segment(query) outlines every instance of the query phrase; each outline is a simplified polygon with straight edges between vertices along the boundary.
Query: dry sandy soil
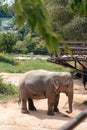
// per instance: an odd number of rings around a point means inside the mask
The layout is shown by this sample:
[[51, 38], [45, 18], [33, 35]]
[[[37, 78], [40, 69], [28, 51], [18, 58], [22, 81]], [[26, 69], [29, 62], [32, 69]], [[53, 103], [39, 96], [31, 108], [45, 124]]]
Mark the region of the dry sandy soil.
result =
[[[81, 78], [80, 80], [74, 80], [74, 95], [73, 108], [73, 112], [72, 114], [68, 114], [67, 115], [66, 110], [68, 110], [68, 103], [67, 98], [65, 94], [61, 94], [60, 98], [59, 107], [60, 112], [55, 114], [54, 116], [49, 116], [45, 113], [47, 113], [47, 101], [46, 99], [42, 100], [35, 100], [35, 105], [37, 109], [38, 110], [34, 112], [30, 112], [30, 114], [22, 114], [21, 111], [21, 107], [22, 106], [18, 105], [17, 101], [12, 100], [4, 101], [0, 101], [0, 130], [58, 130], [58, 129], [69, 121], [81, 112], [87, 108], [87, 106], [83, 104], [84, 100], [85, 102], [87, 98], [87, 94], [86, 90], [84, 90]], [[2, 76], [4, 80], [4, 82], [9, 82], [14, 84], [18, 86], [18, 82], [22, 74], [15, 74], [5, 73], [1, 73]], [[85, 119], [82, 123], [75, 128], [75, 130], [87, 130], [87, 119]]]

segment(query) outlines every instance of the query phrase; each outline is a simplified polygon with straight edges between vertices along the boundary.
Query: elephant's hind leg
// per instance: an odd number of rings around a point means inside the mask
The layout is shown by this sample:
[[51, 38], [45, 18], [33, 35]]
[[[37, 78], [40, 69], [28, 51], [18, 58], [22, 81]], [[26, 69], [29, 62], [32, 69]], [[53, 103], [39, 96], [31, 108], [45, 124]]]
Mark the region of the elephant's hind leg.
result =
[[29, 112], [27, 109], [27, 101], [24, 99], [22, 99], [22, 107], [21, 112], [25, 114], [28, 114]]
[[36, 109], [34, 105], [33, 100], [30, 98], [28, 98], [28, 109], [31, 111], [36, 111]]

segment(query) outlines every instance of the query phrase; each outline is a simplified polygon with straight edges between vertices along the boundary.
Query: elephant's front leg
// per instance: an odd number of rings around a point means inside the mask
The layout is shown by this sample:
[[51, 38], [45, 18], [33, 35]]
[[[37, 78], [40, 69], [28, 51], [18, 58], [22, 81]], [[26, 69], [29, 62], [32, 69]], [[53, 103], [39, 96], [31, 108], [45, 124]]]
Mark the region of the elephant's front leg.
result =
[[54, 107], [53, 111], [55, 112], [59, 112], [58, 106], [59, 102], [60, 95], [59, 93], [56, 97]]
[[53, 97], [49, 97], [48, 100], [48, 110], [47, 114], [50, 115], [54, 115], [53, 108], [53, 107], [55, 103], [55, 99]]
[[36, 111], [36, 109], [34, 105], [33, 100], [30, 98], [28, 98], [28, 109], [31, 111]]
[[25, 114], [28, 114], [29, 112], [27, 109], [27, 100], [26, 99], [22, 99], [22, 108], [21, 112]]

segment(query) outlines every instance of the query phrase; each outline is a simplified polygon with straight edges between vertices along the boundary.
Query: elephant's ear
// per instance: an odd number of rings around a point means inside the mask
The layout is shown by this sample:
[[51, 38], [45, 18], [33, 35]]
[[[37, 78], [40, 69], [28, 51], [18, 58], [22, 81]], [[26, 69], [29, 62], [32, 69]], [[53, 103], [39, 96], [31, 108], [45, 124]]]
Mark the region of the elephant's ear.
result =
[[60, 87], [60, 81], [58, 77], [59, 76], [54, 76], [51, 78], [51, 82], [54, 87], [57, 92]]

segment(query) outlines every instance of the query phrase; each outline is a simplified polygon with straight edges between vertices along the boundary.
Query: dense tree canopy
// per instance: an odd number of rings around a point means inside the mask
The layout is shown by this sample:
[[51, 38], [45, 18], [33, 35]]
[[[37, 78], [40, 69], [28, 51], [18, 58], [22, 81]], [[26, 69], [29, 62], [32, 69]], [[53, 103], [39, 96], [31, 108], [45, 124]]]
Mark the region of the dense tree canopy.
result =
[[[59, 52], [58, 44], [59, 46], [60, 44], [61, 40], [63, 43], [63, 40], [58, 32], [62, 32], [59, 30], [57, 33], [57, 34], [53, 32], [50, 28], [50, 24], [49, 24], [47, 8], [49, 7], [47, 7], [52, 1], [53, 0], [48, 1], [50, 0], [14, 0], [14, 10], [17, 22], [19, 27], [21, 27], [24, 23], [26, 21], [28, 22], [32, 29], [34, 29], [43, 36], [44, 39], [47, 47], [52, 51], [54, 50], [58, 52]], [[80, 16], [86, 16], [87, 14], [87, 0], [69, 0], [70, 5], [71, 3], [71, 8], [72, 10], [76, 10], [76, 12], [79, 12]], [[69, 9], [67, 5], [68, 0], [54, 0], [54, 2], [57, 2], [57, 6], [60, 2], [61, 6], [62, 14], [66, 17], [67, 17], [66, 21], [65, 19], [62, 20], [62, 17], [60, 17], [60, 20], [58, 24], [57, 22], [55, 23], [61, 26], [63, 26], [65, 21], [65, 23], [66, 23], [70, 21], [73, 16], [69, 13], [68, 9]], [[60, 14], [58, 11], [58, 16], [60, 16]], [[60, 21], [63, 21], [62, 24]], [[48, 3], [45, 2], [50, 2]], [[60, 8], [59, 9], [60, 11]]]
[[72, 11], [73, 10], [77, 10], [80, 16], [87, 16], [87, 0], [70, 0], [72, 1], [71, 6]]
[[[50, 2], [48, 4], [51, 4], [52, 2], [52, 0], [48, 1], [50, 0], [39, 0], [35, 1], [37, 0], [24, 0], [26, 1], [22, 0], [18, 1], [19, 0], [15, 0], [15, 2], [14, 7], [17, 20], [17, 22], [19, 26], [24, 23], [24, 20], [28, 20], [27, 21], [32, 28], [37, 30], [44, 38], [46, 42], [46, 45], [52, 50], [54, 50], [59, 51], [57, 45], [58, 47], [58, 44], [62, 39], [60, 35], [59, 34], [59, 33], [56, 34], [51, 31], [53, 30], [50, 30], [50, 27], [48, 21], [48, 17], [46, 16], [48, 16], [47, 12], [46, 8], [47, 9], [47, 3], [44, 3], [44, 1], [46, 2]], [[59, 0], [54, 0], [55, 3], [57, 3], [57, 6], [60, 2], [61, 6], [62, 7], [63, 4], [63, 7], [67, 6], [65, 7], [67, 8], [61, 8], [62, 11], [62, 16], [63, 14], [65, 18], [68, 17], [66, 18], [68, 19], [65, 19], [61, 16], [59, 12], [58, 16], [60, 16], [61, 21], [65, 21], [65, 23], [70, 22], [71, 18], [73, 17], [68, 10], [69, 10], [69, 8], [68, 1], [70, 5], [71, 3], [71, 9], [74, 10], [78, 11], [81, 16], [83, 15], [83, 16], [87, 14], [87, 0], [61, 0], [63, 1]], [[65, 24], [62, 22], [61, 26]], [[60, 25], [60, 20], [59, 23], [56, 24]], [[86, 21], [84, 18], [84, 22]], [[83, 33], [82, 30], [81, 33]], [[56, 10], [55, 8], [54, 10]], [[61, 19], [63, 18], [63, 19], [64, 20]], [[64, 9], [66, 10], [63, 10]], [[82, 26], [82, 23], [81, 24]]]
[[53, 1], [55, 0], [53, 0], [49, 1], [51, 0], [47, 0], [48, 2], [48, 8], [49, 16], [49, 20], [51, 24], [51, 27], [54, 32], [59, 33], [61, 34], [64, 40], [87, 40], [87, 18], [85, 17], [80, 17], [78, 16], [78, 12], [77, 10], [72, 13], [70, 10], [70, 0], [63, 0], [63, 4], [62, 1], [58, 0]]

